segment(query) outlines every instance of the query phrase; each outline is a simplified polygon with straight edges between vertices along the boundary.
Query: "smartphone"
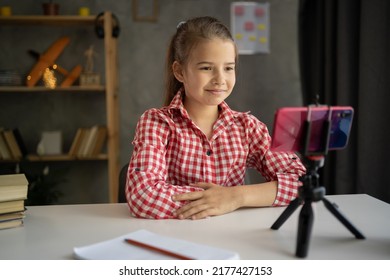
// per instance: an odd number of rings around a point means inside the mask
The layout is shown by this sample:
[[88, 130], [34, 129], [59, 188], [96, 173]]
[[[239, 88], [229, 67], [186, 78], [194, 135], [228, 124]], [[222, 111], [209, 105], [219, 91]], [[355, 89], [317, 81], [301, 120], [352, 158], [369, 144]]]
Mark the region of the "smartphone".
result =
[[[310, 154], [323, 153], [326, 149], [323, 148], [327, 146], [328, 150], [336, 150], [345, 148], [348, 143], [354, 112], [353, 108], [349, 106], [314, 106], [312, 107], [286, 107], [278, 109], [275, 114], [272, 136], [271, 150], [278, 151], [289, 151], [306, 152]], [[309, 132], [306, 134], [307, 128], [310, 123]], [[327, 136], [329, 130], [329, 140]]]

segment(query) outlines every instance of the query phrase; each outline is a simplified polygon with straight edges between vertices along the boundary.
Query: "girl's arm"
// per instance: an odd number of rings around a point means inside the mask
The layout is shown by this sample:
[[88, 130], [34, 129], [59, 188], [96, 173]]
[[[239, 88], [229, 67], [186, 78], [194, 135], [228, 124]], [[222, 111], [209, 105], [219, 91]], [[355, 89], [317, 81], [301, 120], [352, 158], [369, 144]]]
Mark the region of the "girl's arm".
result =
[[271, 206], [275, 200], [277, 189], [277, 182], [275, 181], [264, 183], [231, 187], [226, 187], [220, 186], [210, 183], [200, 183], [192, 185], [206, 190], [176, 195], [172, 198], [176, 201], [191, 201], [189, 203], [179, 209], [176, 214], [179, 219], [200, 219], [212, 216], [220, 215], [231, 212], [239, 208], [246, 207], [262, 207]]
[[176, 195], [174, 197], [174, 201], [183, 201], [187, 200], [191, 201], [176, 212], [179, 218], [189, 218], [196, 219], [214, 215], [219, 215], [230, 212], [242, 207], [250, 207], [281, 206], [286, 205], [298, 195], [298, 188], [301, 184], [298, 178], [305, 174], [306, 170], [298, 156], [293, 153], [287, 152], [273, 152], [269, 150], [271, 140], [266, 126], [256, 119], [251, 117], [247, 124], [249, 151], [247, 162], [248, 167], [257, 169], [268, 182], [251, 185], [224, 187], [213, 184], [209, 182], [193, 185], [198, 187], [202, 187], [206, 191]]
[[167, 175], [167, 169], [165, 157], [165, 152], [170, 130], [168, 125], [165, 121], [158, 117], [158, 113], [154, 108], [142, 115], [137, 125], [136, 131], [136, 135], [133, 142], [134, 148], [130, 162], [127, 177], [126, 196], [131, 213], [136, 217], [156, 219], [176, 218], [175, 211], [184, 205], [185, 202], [177, 201], [172, 201], [172, 195], [176, 193], [194, 192], [202, 189], [192, 186], [179, 186], [166, 183]]

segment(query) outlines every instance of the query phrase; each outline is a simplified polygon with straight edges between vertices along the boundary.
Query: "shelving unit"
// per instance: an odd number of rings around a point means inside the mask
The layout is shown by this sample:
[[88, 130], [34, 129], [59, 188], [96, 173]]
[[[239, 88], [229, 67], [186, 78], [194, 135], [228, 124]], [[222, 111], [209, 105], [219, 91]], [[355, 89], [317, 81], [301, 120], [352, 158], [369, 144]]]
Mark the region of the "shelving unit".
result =
[[[39, 25], [68, 26], [72, 26], [89, 25], [93, 26], [95, 22], [95, 16], [85, 16], [63, 15], [48, 16], [46, 15], [17, 15], [13, 16], [4, 16], [0, 17], [0, 23], [3, 25]], [[108, 14], [111, 12], [105, 12]], [[111, 18], [108, 19], [111, 21]]]
[[[117, 39], [111, 36], [105, 35], [104, 40], [105, 86], [86, 87], [76, 86], [50, 89], [40, 86], [31, 87], [23, 86], [16, 86], [18, 87], [8, 86], [0, 87], [0, 94], [7, 93], [44, 92], [58, 92], [64, 94], [95, 92], [99, 94], [105, 94], [106, 117], [107, 135], [107, 153], [91, 158], [80, 159], [69, 155], [48, 156], [28, 155], [24, 160], [33, 162], [48, 161], [74, 161], [78, 160], [82, 161], [91, 160], [107, 160], [108, 183], [109, 199], [110, 202], [117, 202], [118, 192], [119, 160], [119, 110], [117, 90], [118, 86], [117, 77]], [[56, 16], [22, 15], [24, 16], [18, 16], [0, 17], [0, 26], [24, 25], [29, 26], [57, 26], [66, 27], [89, 26], [94, 27], [96, 16], [72, 16], [74, 15], [64, 16], [60, 15]], [[108, 11], [103, 14], [104, 30], [104, 34], [112, 34], [112, 30], [114, 25], [111, 12]]]
[[0, 86], [0, 93], [10, 93], [37, 92], [52, 92], [50, 93], [57, 92], [81, 92], [79, 93], [86, 92], [94, 92], [99, 93], [97, 92], [105, 93], [106, 89], [104, 86], [90, 86], [86, 87], [74, 86], [59, 88], [52, 89], [42, 86], [27, 87], [25, 86]]

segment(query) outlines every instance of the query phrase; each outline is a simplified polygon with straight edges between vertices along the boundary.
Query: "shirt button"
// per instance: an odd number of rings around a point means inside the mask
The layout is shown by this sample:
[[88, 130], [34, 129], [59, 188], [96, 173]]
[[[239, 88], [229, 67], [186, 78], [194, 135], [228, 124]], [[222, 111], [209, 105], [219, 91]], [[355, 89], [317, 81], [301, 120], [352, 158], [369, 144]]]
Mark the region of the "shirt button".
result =
[[208, 155], [206, 156], [211, 156], [212, 152], [211, 150], [207, 150], [206, 154]]

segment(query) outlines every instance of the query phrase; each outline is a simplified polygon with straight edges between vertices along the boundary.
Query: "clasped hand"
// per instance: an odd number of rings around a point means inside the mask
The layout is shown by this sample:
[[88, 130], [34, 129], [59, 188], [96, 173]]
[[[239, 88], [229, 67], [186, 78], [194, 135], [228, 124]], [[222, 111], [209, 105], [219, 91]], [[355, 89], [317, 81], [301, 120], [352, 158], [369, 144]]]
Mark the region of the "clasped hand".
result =
[[205, 191], [198, 191], [181, 194], [176, 194], [171, 197], [175, 201], [189, 201], [186, 205], [177, 210], [176, 214], [179, 219], [193, 219], [193, 220], [205, 218], [211, 216], [221, 215], [235, 210], [239, 208], [238, 197], [235, 191], [237, 187], [225, 187], [211, 183], [198, 183], [190, 185], [196, 187], [203, 188]]

